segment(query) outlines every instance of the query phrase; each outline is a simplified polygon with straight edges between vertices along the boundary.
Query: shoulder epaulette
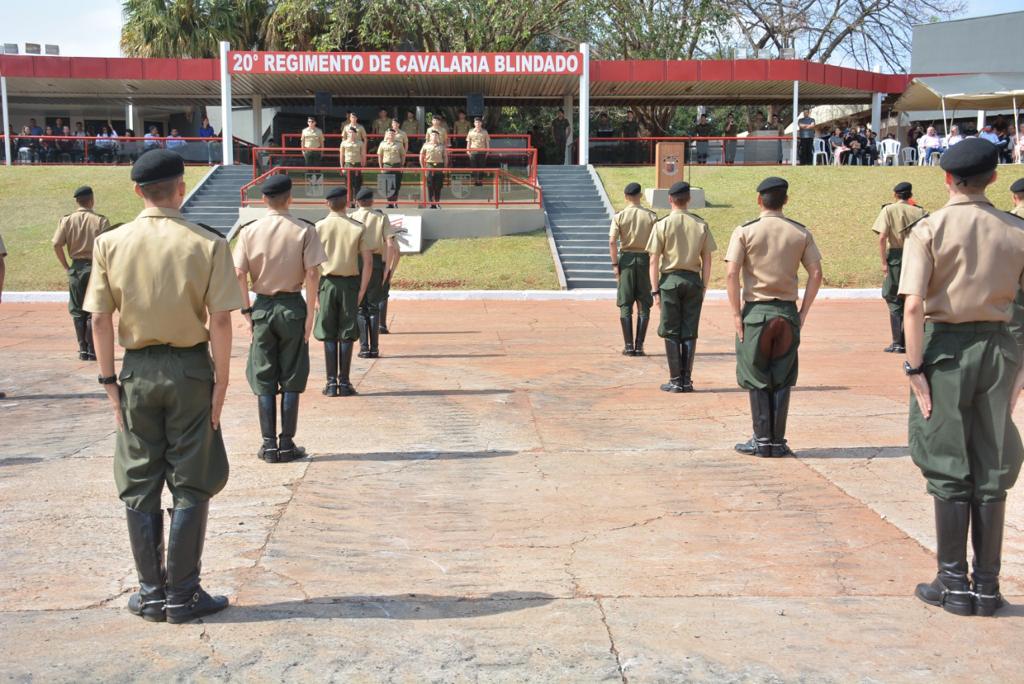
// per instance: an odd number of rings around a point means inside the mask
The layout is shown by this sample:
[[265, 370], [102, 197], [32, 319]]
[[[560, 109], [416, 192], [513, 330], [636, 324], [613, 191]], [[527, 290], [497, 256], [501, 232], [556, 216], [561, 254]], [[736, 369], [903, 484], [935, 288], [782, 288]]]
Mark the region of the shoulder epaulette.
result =
[[1015, 219], [1022, 221], [1024, 221], [1024, 217], [1021, 216], [1011, 211], [1005, 211], [1005, 213], [1010, 215], [1011, 216]]
[[67, 218], [71, 216], [71, 214], [67, 214], [63, 216], [62, 216], [60, 220], [62, 221]]
[[906, 232], [910, 230], [919, 222], [929, 215], [926, 214], [915, 220], [906, 226], [901, 232]]
[[195, 225], [197, 225], [218, 237], [224, 237], [220, 232], [208, 225], [200, 222], [195, 222]]
[[238, 228], [239, 231], [244, 228], [254, 223], [260, 219], [253, 219], [251, 220], [246, 222], [240, 225]]
[[294, 217], [296, 218], [300, 221], [301, 221], [307, 224], [307, 225], [315, 227], [315, 223], [304, 218], [298, 217]]
[[757, 217], [742, 224], [741, 223], [741, 227], [747, 226], [757, 222], [761, 220], [761, 217]]
[[886, 208], [886, 207], [891, 205], [893, 203], [883, 203], [881, 206], [882, 209]]
[[124, 222], [120, 222], [115, 224], [110, 225], [106, 232], [108, 232], [120, 227], [124, 225]]
[[784, 217], [787, 221], [800, 227], [806, 229], [805, 225], [792, 219], [788, 217]]
[[381, 210], [373, 207], [372, 212], [377, 214], [380, 215], [387, 215]]
[[696, 214], [688, 211], [687, 214], [688, 214], [692, 217], [697, 219], [705, 223], [707, 223], [706, 219], [705, 219], [699, 215]]

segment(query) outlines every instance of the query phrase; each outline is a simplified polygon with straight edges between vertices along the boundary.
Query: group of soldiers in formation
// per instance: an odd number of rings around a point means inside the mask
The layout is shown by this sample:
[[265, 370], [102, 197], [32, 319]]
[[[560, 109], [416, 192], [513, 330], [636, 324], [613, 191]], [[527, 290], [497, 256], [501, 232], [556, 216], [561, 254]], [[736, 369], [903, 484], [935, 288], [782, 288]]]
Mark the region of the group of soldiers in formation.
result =
[[[208, 594], [200, 584], [200, 567], [210, 499], [226, 485], [229, 467], [219, 422], [229, 381], [232, 311], [240, 308], [253, 334], [245, 373], [257, 399], [262, 441], [257, 454], [267, 462], [291, 461], [305, 454], [295, 443], [299, 400], [309, 377], [309, 334], [324, 342], [328, 397], [354, 394], [349, 376], [353, 344], [359, 338], [363, 357], [376, 357], [383, 302], [398, 259], [394, 233], [368, 187], [357, 192], [358, 211], [348, 216], [345, 187], [327, 193], [328, 217], [314, 225], [290, 216], [291, 180], [275, 174], [261, 186], [268, 215], [241, 228], [233, 256], [226, 240], [211, 229], [182, 219], [179, 209], [186, 193], [182, 158], [168, 149], [144, 153], [130, 174], [145, 207], [135, 220], [111, 230], [94, 209], [91, 189], [75, 191], [79, 209], [62, 220], [53, 242], [62, 262], [67, 249], [71, 309], [82, 359], [95, 359], [118, 425], [114, 462], [116, 486], [126, 506], [129, 538], [141, 588], [128, 601], [128, 610], [149, 621], [185, 622], [226, 608], [227, 598]], [[1013, 184], [1015, 214], [995, 210], [984, 191], [996, 179], [997, 151], [989, 142], [971, 138], [951, 149], [941, 160], [950, 202], [929, 215], [913, 204], [910, 184], [900, 183], [875, 223], [886, 271], [884, 294], [891, 310], [893, 339], [886, 351], [907, 353], [903, 368], [910, 381], [909, 449], [934, 498], [938, 564], [936, 579], [915, 589], [917, 597], [958, 615], [991, 615], [1003, 604], [998, 582], [1007, 490], [1017, 481], [1024, 450], [1011, 414], [1024, 383], [1020, 346], [1010, 327], [1015, 301], [1024, 282], [1024, 178]], [[735, 449], [761, 458], [792, 455], [785, 436], [791, 389], [796, 383], [801, 332], [822, 280], [821, 257], [809, 229], [784, 215], [788, 181], [770, 176], [756, 188], [760, 216], [734, 229], [726, 251], [728, 296], [736, 333], [737, 382], [749, 391], [753, 436]], [[693, 369], [701, 309], [716, 245], [705, 220], [688, 211], [690, 188], [684, 181], [670, 188], [671, 213], [661, 219], [640, 204], [638, 183], [625, 187], [627, 207], [613, 218], [610, 240], [626, 356], [642, 355], [652, 303], [658, 301], [670, 378], [660, 389], [674, 393], [694, 392]], [[165, 482], [173, 499], [165, 558], [161, 494]], [[125, 351], [120, 372], [115, 372], [113, 312], [119, 312], [117, 339]], [[971, 529], [975, 566], [970, 576], [965, 545]], [[806, 290], [798, 308], [798, 270], [808, 272]], [[635, 335], [631, 311], [639, 308]], [[275, 418], [280, 394], [280, 433]]]
[[[402, 172], [398, 170], [406, 166], [406, 158], [411, 149], [408, 129], [415, 134], [417, 124], [413, 117], [411, 127], [389, 118], [383, 113], [374, 123], [374, 132], [384, 137], [376, 149], [377, 164], [384, 172], [382, 176], [389, 208], [396, 208], [402, 181]], [[419, 150], [419, 167], [425, 169], [439, 169], [426, 171], [426, 202], [429, 208], [440, 208], [441, 194], [444, 183], [444, 169], [451, 165], [448, 127], [439, 115], [434, 115]], [[363, 183], [362, 169], [367, 167], [368, 141], [366, 130], [358, 121], [358, 116], [353, 112], [342, 129], [343, 140], [339, 147], [340, 166], [348, 176], [351, 193], [357, 194]], [[461, 111], [455, 125], [455, 134], [464, 137], [474, 185], [482, 185], [483, 172], [477, 170], [486, 167], [487, 151], [491, 146], [491, 140], [480, 116], [473, 118], [472, 125]], [[310, 116], [300, 136], [300, 143], [306, 165], [314, 167], [321, 165], [325, 138], [324, 132], [318, 127], [316, 117]]]

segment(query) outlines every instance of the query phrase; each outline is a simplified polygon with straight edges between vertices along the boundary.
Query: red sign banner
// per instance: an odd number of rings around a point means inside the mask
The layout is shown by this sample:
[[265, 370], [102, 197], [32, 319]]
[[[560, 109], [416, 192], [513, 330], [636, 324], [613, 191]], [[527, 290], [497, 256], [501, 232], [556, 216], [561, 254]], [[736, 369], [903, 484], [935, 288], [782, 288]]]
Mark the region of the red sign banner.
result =
[[347, 75], [357, 74], [374, 75], [530, 75], [582, 75], [582, 60], [579, 53], [438, 53], [404, 52], [277, 52], [231, 51], [228, 56], [230, 74]]

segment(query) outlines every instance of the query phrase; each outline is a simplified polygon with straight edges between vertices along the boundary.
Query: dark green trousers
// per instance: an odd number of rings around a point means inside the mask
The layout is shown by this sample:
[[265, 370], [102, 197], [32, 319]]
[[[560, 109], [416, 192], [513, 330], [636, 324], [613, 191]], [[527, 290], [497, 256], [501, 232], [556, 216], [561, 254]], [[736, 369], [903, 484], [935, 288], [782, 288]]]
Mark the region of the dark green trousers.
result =
[[692, 271], [679, 270], [661, 274], [659, 283], [661, 318], [658, 334], [663, 338], [679, 341], [697, 338], [704, 295], [704, 288], [700, 275]]
[[949, 501], [1002, 501], [1017, 479], [1024, 455], [1021, 438], [1009, 412], [1009, 402], [1015, 375], [1020, 363], [1020, 350], [1005, 324], [993, 322], [955, 324], [927, 323], [925, 329], [924, 365], [931, 391], [932, 415], [925, 421], [912, 391], [910, 396], [909, 441], [912, 457], [926, 479], [928, 492], [937, 498]]
[[903, 249], [888, 249], [886, 257], [888, 272], [882, 284], [882, 298], [887, 302], [890, 312], [903, 316], [904, 298], [898, 294], [902, 261]]
[[1024, 290], [1018, 290], [1017, 295], [1012, 305], [1012, 317], [1008, 327], [1010, 332], [1015, 339], [1019, 347], [1024, 351]]
[[160, 512], [162, 489], [165, 481], [177, 508], [191, 507], [209, 499], [224, 488], [229, 474], [227, 455], [220, 430], [214, 430], [211, 423], [211, 400], [214, 377], [213, 367], [206, 343], [185, 349], [159, 345], [125, 352], [120, 377], [124, 429], [117, 434], [114, 461], [114, 473], [119, 495], [129, 508], [148, 513]]
[[258, 294], [252, 309], [253, 331], [246, 371], [246, 375], [253, 393], [257, 395], [275, 395], [279, 392], [304, 392], [309, 374], [309, 358], [308, 345], [305, 340], [306, 303], [301, 294], [297, 292], [268, 296]]
[[[773, 300], [764, 302], [747, 302], [742, 311], [744, 330], [744, 341], [736, 337], [737, 379], [739, 386], [749, 390], [762, 389], [774, 390], [794, 386], [798, 376], [798, 349], [800, 337], [800, 318], [795, 302]], [[763, 352], [761, 338], [768, 324], [775, 318], [782, 318], [791, 325], [792, 343], [785, 353], [773, 358]]]
[[[369, 315], [369, 309], [374, 308], [373, 314], [376, 314], [376, 308], [385, 297], [383, 285], [383, 278], [384, 264], [383, 255], [373, 254], [372, 271], [364, 301], [359, 303], [359, 308], [364, 310], [364, 315]], [[362, 274], [362, 262], [360, 259], [360, 277]]]
[[620, 318], [631, 318], [634, 301], [637, 306], [638, 315], [645, 317], [649, 315], [653, 300], [650, 286], [649, 267], [649, 254], [645, 252], [622, 252], [619, 256], [619, 279], [617, 289], [617, 305], [620, 309]]
[[314, 325], [314, 336], [319, 340], [342, 340], [353, 341], [359, 339], [359, 332], [357, 319], [358, 311], [358, 296], [361, 280], [359, 276], [323, 276], [320, 280], [318, 291], [319, 307]]
[[91, 273], [92, 265], [91, 260], [81, 260], [77, 259], [72, 261], [71, 265], [67, 272], [69, 287], [69, 301], [68, 308], [72, 318], [90, 319], [91, 314], [83, 309], [83, 305]]

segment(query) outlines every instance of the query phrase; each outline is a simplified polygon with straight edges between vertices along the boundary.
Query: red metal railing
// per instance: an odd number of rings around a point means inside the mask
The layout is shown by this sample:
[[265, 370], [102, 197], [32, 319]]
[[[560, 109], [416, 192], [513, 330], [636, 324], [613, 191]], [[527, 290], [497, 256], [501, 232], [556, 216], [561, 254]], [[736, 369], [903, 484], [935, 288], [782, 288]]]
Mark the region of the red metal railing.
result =
[[[378, 192], [376, 198], [379, 203], [391, 203], [397, 206], [420, 207], [429, 205], [494, 207], [527, 205], [540, 207], [542, 203], [542, 191], [536, 183], [499, 169], [487, 168], [466, 169], [453, 167], [435, 168], [409, 167], [398, 169], [383, 169], [376, 167], [345, 168], [331, 167], [280, 166], [263, 173], [241, 188], [241, 206], [259, 205], [262, 201], [260, 187], [267, 178], [278, 173], [290, 175], [293, 180], [293, 205], [322, 204], [328, 190], [339, 185], [346, 187], [350, 201], [354, 200], [356, 189], [361, 186], [381, 186], [381, 179], [398, 173], [402, 174], [401, 188], [394, 199], [389, 199], [384, 192]], [[442, 200], [434, 201], [427, 199], [427, 183], [429, 174], [443, 174]], [[405, 179], [412, 176], [411, 183]]]
[[[493, 140], [500, 140], [508, 143], [503, 147], [514, 148], [527, 148], [531, 146], [531, 137], [527, 134], [505, 134], [495, 133], [488, 136]], [[281, 133], [281, 147], [301, 147], [301, 133]], [[447, 137], [450, 147], [465, 147], [465, 135], [457, 135], [449, 132]], [[412, 148], [421, 146], [425, 139], [425, 134], [407, 134]], [[340, 142], [344, 140], [344, 133], [324, 133], [325, 142], [332, 140]], [[367, 131], [367, 143], [379, 142], [384, 139], [382, 134], [371, 133]]]
[[[792, 139], [789, 135], [772, 135], [768, 136], [700, 136], [592, 137], [589, 142], [589, 158], [591, 163], [598, 165], [645, 165], [655, 163], [656, 143], [665, 142], [685, 143], [686, 163], [717, 165], [774, 165], [788, 162]], [[573, 145], [575, 158], [578, 152], [578, 140]]]
[[[18, 164], [54, 165], [69, 164], [131, 164], [145, 151], [155, 148], [171, 149], [182, 155], [188, 164], [211, 164], [220, 162], [222, 138], [177, 137], [101, 136], [57, 136], [11, 135], [12, 162]], [[250, 144], [235, 138], [236, 150]], [[4, 136], [0, 136], [0, 151], [2, 151]]]

